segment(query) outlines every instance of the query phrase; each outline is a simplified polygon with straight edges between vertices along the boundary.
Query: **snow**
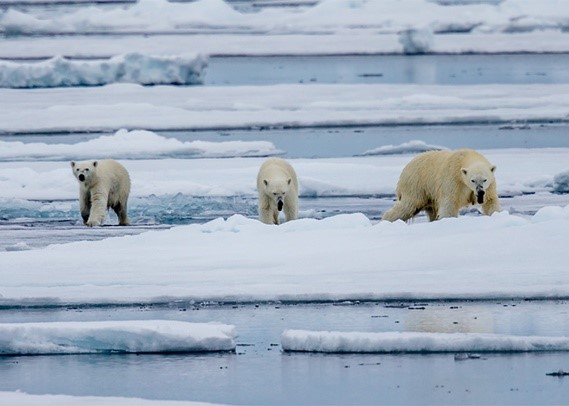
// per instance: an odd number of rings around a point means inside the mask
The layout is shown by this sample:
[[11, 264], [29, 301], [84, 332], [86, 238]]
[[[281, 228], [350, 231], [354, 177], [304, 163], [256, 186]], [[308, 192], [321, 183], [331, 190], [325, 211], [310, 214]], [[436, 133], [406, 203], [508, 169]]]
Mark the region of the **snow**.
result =
[[163, 0], [141, 0], [133, 5], [111, 8], [86, 7], [60, 15], [48, 17], [13, 9], [9, 9], [0, 16], [0, 26], [3, 32], [10, 35], [21, 34], [127, 32], [197, 32], [208, 30], [254, 33], [288, 34], [324, 32], [333, 33], [349, 30], [360, 31], [369, 30], [379, 34], [398, 33], [406, 29], [427, 28], [434, 32], [524, 32], [542, 29], [554, 29], [561, 30], [567, 28], [569, 13], [562, 0], [551, 0], [545, 3], [522, 0], [507, 0], [498, 4], [462, 4], [458, 6], [447, 6], [424, 0], [394, 0], [374, 1], [332, 0], [320, 1], [312, 7], [300, 10], [292, 8], [265, 9], [255, 13], [241, 13], [222, 0], [199, 0], [188, 3], [174, 3]]
[[[475, 4], [443, 5], [425, 0], [381, 1], [324, 0], [300, 9], [293, 7], [267, 8], [255, 13], [240, 12], [221, 0], [203, 0], [181, 3], [162, 0], [144, 0], [134, 4], [111, 7], [84, 6], [67, 13], [47, 14], [31, 9], [25, 12], [11, 7], [0, 15], [0, 31], [7, 35], [0, 44], [0, 56], [5, 58], [69, 56], [80, 57], [105, 57], [132, 52], [154, 55], [174, 55], [191, 51], [214, 55], [285, 55], [407, 53], [440, 53], [569, 52], [567, 33], [569, 11], [562, 0], [540, 1], [510, 0], [493, 4]], [[130, 35], [110, 41], [103, 34], [113, 33], [144, 34]], [[74, 33], [72, 38], [37, 37], [54, 33]]]
[[205, 87], [201, 86], [178, 87], [158, 86], [148, 87], [132, 84], [113, 84], [101, 87], [41, 89], [0, 89], [0, 132], [36, 132], [115, 131], [121, 128], [156, 130], [318, 126], [359, 125], [509, 123], [513, 121], [532, 122], [565, 122], [569, 109], [569, 85], [559, 84], [527, 85], [492, 85], [462, 86], [361, 84], [357, 85], [330, 84]]
[[395, 332], [371, 333], [355, 332], [287, 330], [282, 333], [281, 342], [284, 351], [318, 352], [331, 353], [399, 353], [404, 352], [413, 353], [452, 352], [524, 352], [569, 351], [569, 337], [561, 337], [519, 336], [491, 334], [469, 333], [451, 333]]
[[[78, 195], [77, 183], [73, 176], [68, 162], [54, 160], [64, 155], [90, 159], [98, 159], [128, 156], [134, 137], [142, 134], [135, 153], [142, 156], [155, 151], [160, 154], [167, 142], [161, 137], [136, 131], [127, 133], [122, 132], [104, 139], [115, 151], [109, 155], [104, 155], [108, 150], [101, 147], [95, 151], [101, 154], [87, 157], [89, 145], [101, 145], [100, 139], [77, 144], [68, 148], [56, 146], [41, 153], [41, 147], [31, 143], [30, 151], [39, 151], [32, 162], [26, 144], [7, 142], [0, 144], [10, 155], [11, 161], [0, 161], [0, 200], [3, 206], [14, 206], [10, 199], [43, 200], [76, 200]], [[144, 198], [181, 194], [194, 197], [205, 196], [220, 196], [253, 197], [257, 195], [255, 178], [264, 158], [190, 159], [177, 159], [154, 159], [120, 160], [131, 174], [132, 184], [131, 197]], [[367, 196], [394, 195], [396, 183], [403, 168], [414, 156], [414, 154], [395, 154], [347, 158], [305, 159], [289, 159], [298, 174], [301, 197]], [[497, 168], [498, 191], [500, 195], [512, 196], [533, 193], [559, 193], [559, 187], [554, 187], [554, 177], [568, 170], [567, 158], [569, 149], [565, 148], [546, 149], [506, 149], [481, 151]], [[224, 144], [213, 143], [202, 151], [204, 155], [210, 155], [224, 148]], [[186, 145], [173, 142], [174, 148], [167, 150], [172, 154], [182, 154]], [[113, 141], [116, 136], [126, 136], [130, 142]], [[269, 147], [259, 152], [268, 152], [273, 150]], [[405, 148], [389, 147], [396, 150]]]
[[0, 399], [6, 404], [24, 406], [78, 406], [82, 405], [105, 406], [190, 406], [212, 405], [211, 403], [184, 401], [158, 400], [153, 400], [131, 397], [107, 397], [85, 396], [51, 395], [37, 395], [20, 392], [0, 392]]
[[230, 351], [234, 350], [236, 333], [234, 326], [210, 323], [192, 323], [177, 321], [155, 320], [138, 321], [63, 322], [39, 323], [8, 323], [0, 324], [0, 355], [47, 355], [103, 353], [107, 354], [126, 353], [152, 353]]
[[431, 145], [427, 145], [424, 141], [418, 140], [414, 140], [398, 145], [387, 145], [365, 151], [360, 155], [364, 156], [381, 155], [401, 154], [418, 153], [422, 152], [440, 150], [444, 150], [449, 149], [443, 146]]
[[46, 61], [21, 63], [6, 61], [0, 61], [0, 87], [7, 88], [27, 88], [73, 86], [98, 86], [113, 83], [136, 83], [144, 85], [190, 85], [202, 83], [202, 75], [207, 63], [206, 58], [200, 55], [174, 56], [148, 56], [135, 53], [114, 56], [108, 60], [92, 61], [76, 61], [57, 56]]
[[171, 300], [236, 302], [277, 301], [388, 300], [543, 298], [565, 298], [569, 296], [569, 277], [566, 271], [566, 243], [569, 237], [569, 206], [553, 210], [545, 208], [529, 219], [503, 212], [490, 216], [466, 216], [429, 223], [380, 222], [373, 225], [363, 214], [339, 215], [320, 220], [302, 219], [275, 227], [238, 215], [209, 222], [93, 242], [81, 241], [34, 250], [0, 252], [0, 269], [26, 269], [26, 272], [6, 272], [0, 287], [0, 304], [9, 306], [32, 304], [36, 305], [160, 303]]
[[280, 154], [284, 152], [275, 148], [272, 143], [265, 141], [236, 141], [216, 142], [198, 141], [184, 142], [161, 136], [149, 131], [139, 130], [130, 131], [126, 130], [120, 130], [112, 135], [104, 135], [88, 141], [72, 144], [25, 143], [17, 141], [0, 141], [0, 160], [10, 160], [14, 161], [35, 159], [36, 160], [85, 160], [99, 157], [112, 156], [116, 159], [154, 159], [171, 157], [180, 158], [213, 158], [236, 157], [263, 157]]

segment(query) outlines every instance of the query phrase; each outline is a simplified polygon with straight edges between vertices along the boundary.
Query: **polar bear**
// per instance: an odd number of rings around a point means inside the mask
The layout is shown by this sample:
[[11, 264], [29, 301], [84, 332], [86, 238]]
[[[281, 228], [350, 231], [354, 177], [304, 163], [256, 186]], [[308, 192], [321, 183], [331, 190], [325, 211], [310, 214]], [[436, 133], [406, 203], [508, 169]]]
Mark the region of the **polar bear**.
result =
[[258, 208], [260, 221], [267, 224], [279, 224], [279, 212], [284, 210], [286, 221], [294, 220], [298, 218], [298, 183], [296, 174], [294, 169], [286, 160], [279, 158], [269, 158], [260, 167], [257, 177], [257, 188], [259, 196]]
[[486, 158], [476, 151], [468, 149], [453, 151], [431, 151], [422, 153], [410, 161], [402, 171], [396, 190], [397, 200], [394, 206], [383, 215], [383, 220], [394, 221], [399, 219], [407, 221], [424, 209], [427, 214], [430, 222], [443, 218], [458, 216], [460, 209], [469, 205], [477, 203], [481, 205], [483, 213], [489, 215], [500, 210], [494, 174], [496, 169]]
[[112, 208], [118, 216], [119, 221], [119, 225], [128, 225], [129, 223], [127, 212], [127, 202], [130, 191], [130, 178], [128, 173], [124, 166], [113, 160], [108, 160], [71, 162], [72, 171], [74, 175], [79, 182], [80, 188], [80, 211], [84, 224], [91, 227], [101, 225], [105, 218], [107, 209]]

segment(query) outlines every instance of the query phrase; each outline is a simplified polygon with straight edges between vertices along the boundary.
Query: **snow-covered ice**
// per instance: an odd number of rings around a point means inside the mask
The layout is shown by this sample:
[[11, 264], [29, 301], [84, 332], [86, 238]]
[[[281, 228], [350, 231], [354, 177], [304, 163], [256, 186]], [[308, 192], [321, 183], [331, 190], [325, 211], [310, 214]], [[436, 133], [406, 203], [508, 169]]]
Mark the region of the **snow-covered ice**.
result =
[[564, 298], [569, 296], [569, 277], [566, 271], [566, 243], [569, 237], [569, 207], [553, 209], [546, 207], [528, 219], [502, 212], [489, 217], [466, 216], [429, 223], [406, 224], [402, 222], [373, 224], [363, 214], [339, 215], [320, 220], [304, 218], [275, 227], [238, 215], [205, 223], [92, 242], [80, 242], [49, 246], [41, 250], [0, 252], [0, 269], [26, 269], [26, 272], [6, 272], [0, 287], [0, 302], [4, 305], [59, 305], [83, 303], [151, 303], [177, 300], [235, 302], [270, 301], [387, 300], [531, 298]]
[[208, 352], [213, 351], [231, 351], [235, 349], [235, 326], [212, 323], [191, 323], [178, 321], [156, 320], [131, 321], [56, 322], [44, 323], [0, 323], [0, 355], [43, 355], [104, 353], [109, 354], [126, 353]]
[[366, 84], [354, 85], [335, 84], [244, 86], [229, 86], [211, 87], [201, 86], [179, 87], [158, 86], [148, 87], [132, 84], [113, 84], [104, 87], [40, 89], [0, 89], [0, 133], [29, 132], [115, 131], [121, 128], [155, 130], [278, 127], [363, 125], [509, 123], [513, 121], [532, 122], [566, 122], [569, 109], [569, 85], [557, 84], [527, 85], [493, 85], [459, 86]]
[[120, 130], [112, 135], [104, 135], [88, 141], [72, 144], [25, 143], [17, 141], [0, 141], [0, 160], [15, 160], [19, 161], [34, 160], [80, 160], [111, 156], [115, 159], [130, 159], [191, 158], [261, 157], [283, 154], [272, 143], [265, 141], [232, 141], [218, 142], [196, 141], [184, 142], [171, 138], [167, 138], [146, 130]]
[[567, 20], [569, 13], [562, 0], [551, 0], [545, 3], [520, 0], [509, 0], [496, 4], [462, 4], [454, 6], [442, 5], [425, 0], [386, 0], [380, 1], [326, 0], [317, 2], [313, 7], [297, 10], [293, 8], [265, 9], [255, 13], [238, 12], [229, 4], [221, 0], [199, 0], [187, 3], [169, 2], [165, 0], [142, 0], [130, 6], [110, 8], [87, 7], [60, 15], [47, 17], [10, 8], [0, 16], [1, 32], [9, 34], [67, 33], [134, 32], [201, 32], [205, 30], [240, 33], [307, 34], [322, 32], [333, 33], [349, 30], [358, 31], [369, 30], [377, 34], [397, 33], [410, 28], [428, 28], [434, 32], [524, 32], [547, 29], [563, 30], [569, 26]]
[[[77, 183], [72, 175], [68, 161], [62, 162], [54, 160], [63, 155], [70, 158], [75, 154], [80, 158], [97, 159], [129, 156], [131, 146], [141, 134], [135, 151], [138, 156], [164, 151], [169, 141], [151, 133], [134, 131], [118, 133], [103, 140], [115, 150], [109, 156], [103, 146], [94, 151], [102, 155], [87, 157], [88, 147], [102, 144], [100, 139], [80, 143], [67, 147], [52, 146], [47, 144], [43, 153], [42, 146], [29, 146], [39, 154], [31, 158], [24, 142], [6, 142], [1, 144], [10, 155], [10, 161], [0, 161], [0, 197], [6, 205], [16, 205], [9, 199], [44, 200], [77, 200]], [[264, 158], [188, 159], [165, 158], [121, 160], [131, 175], [132, 183], [131, 197], [171, 196], [179, 194], [196, 197], [202, 196], [253, 197], [257, 195], [255, 178]], [[394, 196], [396, 184], [402, 169], [414, 157], [412, 153], [358, 157], [314, 159], [289, 159], [299, 177], [300, 193], [302, 197], [366, 196]], [[506, 196], [539, 193], [563, 192], [559, 185], [569, 167], [567, 159], [569, 149], [565, 148], [539, 149], [506, 149], [482, 150], [483, 154], [497, 167], [496, 175], [499, 195]], [[225, 148], [224, 144], [188, 142], [189, 146], [203, 145], [203, 154], [211, 155]], [[257, 145], [238, 144], [245, 148], [260, 147], [259, 155], [269, 155], [274, 149], [270, 143]], [[172, 140], [171, 154], [181, 154], [188, 145]], [[123, 135], [128, 142], [121, 142]]]
[[99, 406], [195, 406], [199, 406], [212, 405], [212, 403], [185, 401], [161, 400], [153, 400], [134, 397], [73, 396], [65, 395], [56, 395], [50, 394], [44, 395], [30, 394], [22, 392], [3, 392], [0, 392], [0, 398], [4, 404], [24, 406], [82, 406], [86, 405]]
[[98, 86], [113, 83], [135, 83], [145, 85], [190, 85], [201, 84], [204, 70], [207, 64], [206, 58], [200, 55], [176, 56], [149, 56], [136, 53], [113, 56], [109, 60], [83, 61], [71, 60], [61, 57], [54, 57], [46, 61], [34, 62], [22, 62], [0, 61], [0, 88], [28, 88], [82, 86]]
[[473, 333], [436, 333], [414, 332], [380, 332], [376, 333], [362, 332], [285, 330], [281, 337], [281, 344], [284, 351], [318, 352], [329, 353], [399, 353], [403, 352], [412, 353], [453, 352], [526, 352], [569, 351], [569, 337], [556, 337], [522, 336]]
[[386, 145], [369, 150], [365, 151], [361, 154], [362, 156], [383, 155], [404, 154], [415, 153], [419, 153], [429, 151], [444, 150], [449, 148], [443, 147], [445, 146], [431, 145], [427, 144], [423, 141], [419, 140], [414, 140], [398, 145]]

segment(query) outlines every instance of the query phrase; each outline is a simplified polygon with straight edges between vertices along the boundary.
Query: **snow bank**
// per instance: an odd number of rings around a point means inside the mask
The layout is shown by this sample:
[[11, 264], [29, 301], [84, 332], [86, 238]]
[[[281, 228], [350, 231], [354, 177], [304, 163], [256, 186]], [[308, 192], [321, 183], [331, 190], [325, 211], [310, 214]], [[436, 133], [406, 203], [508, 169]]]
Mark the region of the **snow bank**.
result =
[[132, 53], [113, 57], [108, 60], [84, 61], [71, 60], [57, 56], [46, 61], [23, 63], [4, 61], [0, 61], [0, 87], [7, 88], [34, 88], [76, 86], [98, 86], [113, 83], [136, 83], [144, 85], [193, 85], [202, 83], [202, 75], [207, 64], [206, 58], [200, 55], [174, 56], [149, 56], [136, 53]]
[[563, 30], [569, 27], [569, 11], [562, 0], [543, 2], [520, 0], [508, 0], [498, 4], [463, 4], [448, 6], [425, 0], [390, 0], [374, 1], [326, 0], [317, 2], [314, 6], [299, 10], [293, 8], [267, 9], [254, 13], [241, 13], [222, 0], [200, 0], [188, 3], [174, 3], [163, 0], [142, 0], [128, 7], [112, 8], [86, 7], [58, 16], [46, 16], [10, 9], [0, 16], [0, 32], [11, 35], [22, 34], [87, 33], [116, 32], [218, 32], [289, 34], [301, 33], [306, 34], [324, 32], [332, 34], [344, 31], [372, 31], [379, 34], [398, 33], [407, 29], [422, 29], [426, 27], [435, 32], [523, 32], [547, 29]]
[[114, 84], [102, 87], [43, 89], [0, 89], [0, 132], [30, 132], [115, 131], [121, 128], [155, 130], [278, 127], [363, 125], [509, 123], [513, 121], [530, 122], [565, 122], [569, 109], [569, 85], [558, 84], [453, 86], [364, 84], [358, 85], [333, 84], [325, 85], [304, 85], [230, 86], [208, 87], [203, 86], [173, 87], [161, 86], [147, 87], [131, 84]]
[[[74, 149], [65, 147], [42, 150], [42, 145], [11, 143], [3, 144], [12, 161], [0, 161], [0, 205], [4, 213], [13, 210], [45, 212], [45, 217], [49, 216], [50, 208], [45, 201], [77, 200], [77, 183], [70, 171], [69, 162], [55, 161], [57, 154], [64, 154], [72, 159], [98, 159], [107, 157], [108, 148], [103, 143], [109, 143], [113, 149], [111, 157], [128, 156], [130, 149], [141, 155], [150, 154], [152, 148], [157, 153], [188, 154], [191, 148], [202, 144], [170, 142], [152, 134], [145, 134], [135, 131], [119, 133], [129, 142], [119, 142], [117, 135], [97, 140], [105, 142], [92, 144], [80, 143]], [[179, 204], [185, 213], [192, 212], [187, 207], [190, 197], [234, 197], [238, 201], [243, 197], [256, 197], [256, 175], [265, 158], [250, 157], [246, 159], [235, 158], [217, 159], [146, 159], [122, 161], [130, 173], [132, 181], [131, 198], [163, 197], [164, 204], [174, 196], [181, 194]], [[302, 197], [375, 196], [394, 195], [396, 185], [403, 167], [414, 157], [410, 154], [341, 158], [313, 159], [289, 159], [299, 178], [300, 193]], [[481, 152], [497, 167], [498, 192], [502, 196], [515, 196], [531, 193], [548, 193], [555, 192], [553, 177], [568, 170], [567, 158], [569, 149], [565, 148], [550, 149], [486, 150]], [[272, 144], [243, 143], [241, 152], [259, 150], [260, 155], [274, 151]], [[231, 146], [218, 145], [208, 145], [202, 153], [211, 155], [224, 149], [227, 154]], [[28, 154], [28, 149], [37, 153], [33, 161], [24, 161], [23, 155]], [[43, 200], [40, 204], [19, 202], [12, 199]], [[235, 202], [233, 212], [239, 212], [240, 206]], [[69, 210], [69, 201], [63, 210]], [[160, 199], [152, 204], [162, 204]], [[136, 135], [142, 135], [139, 142]]]
[[29, 394], [21, 392], [0, 392], [0, 400], [3, 404], [23, 406], [82, 406], [86, 405], [99, 406], [183, 406], [192, 406], [211, 405], [211, 403], [184, 401], [152, 400], [130, 397], [106, 397], [84, 396], [54, 395], [41, 395]]
[[521, 336], [472, 333], [452, 333], [388, 332], [376, 333], [287, 330], [282, 334], [281, 342], [284, 351], [320, 352], [329, 353], [398, 353], [402, 352], [419, 353], [446, 352], [531, 352], [554, 351], [569, 351], [569, 337], [555, 337]]
[[112, 157], [116, 159], [143, 159], [170, 158], [216, 158], [239, 157], [266, 157], [284, 153], [276, 148], [270, 141], [236, 141], [216, 142], [198, 141], [183, 142], [176, 139], [163, 137], [149, 131], [130, 131], [122, 129], [118, 131], [113, 135], [104, 135], [92, 140], [71, 144], [21, 143], [23, 142], [0, 141], [0, 160], [71, 160], [98, 159], [104, 157]]
[[363, 152], [360, 156], [386, 155], [403, 154], [414, 154], [428, 151], [447, 150], [448, 148], [442, 146], [432, 145], [427, 144], [423, 141], [417, 140], [413, 140], [408, 142], [397, 145], [387, 145], [376, 148]]
[[301, 219], [278, 226], [272, 226], [237, 215], [208, 222], [99, 241], [83, 241], [28, 251], [0, 251], [0, 269], [6, 270], [0, 283], [0, 305], [40, 304], [163, 303], [171, 300], [237, 302], [268, 301], [391, 300], [545, 298], [569, 298], [569, 278], [566, 262], [569, 233], [569, 206], [555, 210], [543, 211], [528, 219], [502, 212], [491, 216], [464, 216], [431, 223], [406, 224], [402, 222], [372, 224], [363, 214], [339, 215], [320, 220]]
[[78, 354], [93, 353], [156, 353], [179, 352], [228, 351], [236, 349], [234, 339], [236, 335], [234, 326], [219, 324], [193, 323], [159, 320], [139, 321], [66, 322], [42, 323], [8, 323], [0, 324], [0, 355]]

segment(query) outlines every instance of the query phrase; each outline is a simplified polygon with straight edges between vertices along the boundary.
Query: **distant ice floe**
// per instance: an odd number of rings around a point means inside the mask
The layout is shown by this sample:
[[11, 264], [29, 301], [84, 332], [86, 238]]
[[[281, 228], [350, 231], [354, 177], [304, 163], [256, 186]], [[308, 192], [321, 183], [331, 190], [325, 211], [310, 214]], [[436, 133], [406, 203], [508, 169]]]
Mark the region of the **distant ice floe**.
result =
[[223, 0], [202, 0], [181, 3], [164, 0], [142, 0], [130, 6], [110, 8], [84, 7], [62, 15], [45, 16], [37, 13], [9, 9], [0, 16], [0, 32], [9, 35], [71, 33], [132, 32], [142, 33], [163, 32], [286, 34], [336, 33], [348, 31], [360, 33], [372, 31], [376, 34], [396, 34], [404, 30], [427, 28], [436, 33], [461, 32], [503, 32], [510, 33], [549, 29], [560, 30], [569, 28], [569, 8], [565, 7], [565, 0], [552, 0], [545, 2], [518, 0], [508, 0], [495, 4], [474, 4], [442, 5], [428, 0], [393, 0], [371, 1], [338, 0], [318, 1], [314, 6], [300, 10], [283, 8], [279, 10], [269, 9], [253, 13], [241, 13]]
[[411, 332], [382, 332], [378, 333], [288, 330], [282, 333], [281, 341], [283, 350], [288, 351], [338, 353], [399, 353], [403, 352], [414, 353], [455, 352], [531, 352], [554, 351], [569, 351], [569, 337], [556, 337], [522, 336], [470, 333], [433, 333]]
[[230, 351], [234, 350], [236, 333], [234, 326], [214, 323], [192, 323], [176, 321], [154, 320], [138, 321], [65, 322], [41, 323], [12, 323], [0, 324], [0, 355], [78, 354], [93, 353], [145, 353]]
[[41, 160], [71, 160], [100, 159], [111, 156], [115, 159], [141, 159], [172, 158], [216, 158], [239, 157], [262, 157], [278, 155], [285, 153], [275, 148], [273, 143], [266, 141], [227, 141], [223, 142], [193, 141], [183, 142], [173, 138], [164, 137], [152, 132], [143, 130], [136, 130], [130, 131], [123, 129], [112, 135], [104, 135], [92, 140], [73, 144], [24, 143], [19, 141], [0, 141], [0, 161]]
[[207, 64], [207, 58], [201, 55], [151, 56], [135, 53], [118, 55], [106, 60], [72, 60], [57, 56], [45, 61], [37, 62], [22, 62], [0, 61], [0, 87], [7, 88], [43, 88], [77, 86], [98, 86], [113, 83], [135, 83], [145, 85], [194, 85], [202, 83], [202, 77]]
[[413, 140], [408, 142], [397, 145], [387, 145], [376, 148], [363, 152], [360, 156], [386, 155], [407, 154], [412, 154], [424, 152], [429, 151], [448, 150], [448, 148], [442, 146], [432, 145], [427, 144], [423, 141], [417, 140]]

